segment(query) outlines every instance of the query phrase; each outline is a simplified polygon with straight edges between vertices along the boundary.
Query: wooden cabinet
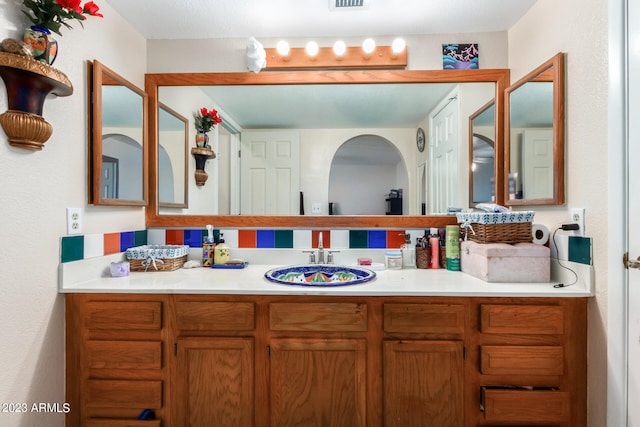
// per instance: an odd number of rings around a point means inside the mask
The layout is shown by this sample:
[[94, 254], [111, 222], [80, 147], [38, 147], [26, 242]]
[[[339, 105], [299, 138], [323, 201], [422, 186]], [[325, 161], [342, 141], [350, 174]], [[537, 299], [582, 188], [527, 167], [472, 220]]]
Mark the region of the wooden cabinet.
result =
[[[193, 295], [68, 294], [67, 300], [67, 400], [73, 409], [67, 416], [67, 426], [97, 426], [136, 427], [141, 425], [172, 427], [221, 425], [250, 426], [409, 426], [452, 427], [512, 425], [574, 427], [586, 426], [586, 298], [412, 297]], [[136, 421], [136, 416], [145, 408], [155, 411], [157, 421]]]

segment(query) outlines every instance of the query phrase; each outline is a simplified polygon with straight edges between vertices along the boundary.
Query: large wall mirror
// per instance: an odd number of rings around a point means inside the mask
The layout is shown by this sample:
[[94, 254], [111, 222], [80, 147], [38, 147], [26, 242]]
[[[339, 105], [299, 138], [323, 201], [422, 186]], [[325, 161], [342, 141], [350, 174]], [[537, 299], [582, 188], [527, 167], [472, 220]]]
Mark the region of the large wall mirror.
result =
[[[424, 216], [420, 208], [420, 180], [416, 171], [427, 162], [428, 150], [419, 151], [416, 146], [416, 129], [422, 126], [428, 136], [429, 115], [455, 87], [460, 92], [460, 133], [461, 173], [467, 173], [468, 116], [495, 97], [494, 122], [497, 130], [495, 140], [502, 140], [504, 91], [510, 72], [501, 70], [396, 71], [323, 71], [243, 73], [147, 74], [145, 87], [150, 103], [150, 171], [152, 178], [162, 176], [156, 131], [159, 124], [158, 105], [164, 105], [190, 120], [188, 140], [194, 141], [193, 113], [204, 107], [218, 109], [223, 120], [211, 137], [218, 156], [207, 165], [209, 180], [202, 189], [189, 188], [189, 209], [170, 209], [162, 207], [155, 188], [151, 188], [147, 226], [201, 226], [208, 223], [228, 227], [421, 227], [456, 222], [454, 217], [427, 209]], [[379, 214], [340, 212], [340, 207], [329, 213], [334, 197], [330, 188], [331, 164], [340, 147], [354, 139], [358, 140], [375, 139], [390, 142], [402, 161], [387, 162], [391, 168], [404, 169], [387, 174], [389, 181], [376, 183], [377, 187], [371, 194], [380, 207]], [[280, 167], [272, 188], [295, 198], [277, 206], [284, 206], [285, 211], [264, 209], [247, 211], [243, 208], [244, 185], [255, 176], [269, 177], [268, 171], [245, 175], [245, 170], [256, 171], [247, 165], [250, 155], [268, 155], [265, 146], [272, 146], [279, 155], [294, 153], [295, 165], [288, 166], [286, 175]], [[403, 215], [385, 215], [386, 199], [392, 191], [399, 188], [406, 199]], [[210, 208], [203, 212], [198, 198], [205, 195], [208, 186], [214, 186], [226, 197], [214, 200], [207, 195]], [[370, 185], [370, 180], [358, 179], [359, 170], [366, 165], [352, 166], [355, 176], [343, 184]], [[467, 208], [467, 188], [465, 184], [458, 191], [459, 207]], [[349, 173], [348, 156], [339, 155], [343, 175]], [[497, 178], [495, 192], [501, 193], [503, 185]], [[260, 201], [263, 185], [253, 199]], [[234, 193], [234, 188], [243, 188], [242, 195]], [[157, 185], [157, 179], [151, 179], [152, 187]], [[354, 162], [361, 161], [356, 151]], [[431, 191], [428, 182], [424, 191]], [[253, 179], [258, 185], [264, 181]], [[291, 179], [291, 173], [300, 174]]]
[[89, 202], [96, 205], [141, 206], [147, 205], [148, 177], [147, 158], [147, 104], [148, 98], [145, 92], [97, 61], [89, 62], [91, 81], [91, 127], [89, 185]]
[[564, 105], [565, 101], [564, 84], [564, 53], [559, 53], [508, 88], [505, 93], [505, 174], [504, 185], [507, 205], [560, 205], [564, 203], [564, 134], [565, 130]]

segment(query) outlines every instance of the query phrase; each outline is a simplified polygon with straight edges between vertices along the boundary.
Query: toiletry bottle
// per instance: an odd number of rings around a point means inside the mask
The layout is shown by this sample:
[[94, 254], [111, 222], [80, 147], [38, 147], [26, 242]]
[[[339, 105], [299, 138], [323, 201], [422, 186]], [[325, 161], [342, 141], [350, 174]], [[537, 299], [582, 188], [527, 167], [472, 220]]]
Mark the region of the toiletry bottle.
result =
[[427, 235], [420, 237], [418, 237], [416, 247], [416, 267], [419, 269], [428, 269], [430, 266], [430, 248], [428, 244], [428, 236]]
[[226, 246], [222, 233], [220, 236], [220, 241], [216, 245], [214, 251], [214, 264], [226, 264], [229, 260], [229, 248], [227, 244]]
[[454, 271], [460, 271], [460, 243], [459, 239], [460, 231], [460, 227], [457, 225], [448, 225], [446, 228], [446, 266], [447, 270]]
[[202, 266], [206, 266], [210, 267], [214, 262], [214, 255], [215, 243], [213, 233], [213, 226], [210, 224], [206, 226], [207, 230], [207, 236], [203, 239], [202, 252]]
[[439, 252], [440, 248], [439, 239], [438, 228], [431, 228], [430, 233], [429, 241], [431, 248], [431, 260], [430, 269], [439, 269], [439, 257], [440, 259]]
[[402, 254], [402, 260], [403, 268], [415, 268], [416, 264], [415, 259], [416, 261], [415, 254], [415, 247], [411, 243], [411, 237], [409, 233], [405, 234], [400, 234], [405, 237], [405, 243], [400, 247]]

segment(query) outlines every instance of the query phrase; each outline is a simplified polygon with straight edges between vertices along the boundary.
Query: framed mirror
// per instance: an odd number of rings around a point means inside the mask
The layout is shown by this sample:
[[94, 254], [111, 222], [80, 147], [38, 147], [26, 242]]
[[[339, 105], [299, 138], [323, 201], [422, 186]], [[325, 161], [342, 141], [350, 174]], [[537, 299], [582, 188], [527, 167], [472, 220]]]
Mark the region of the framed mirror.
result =
[[496, 194], [496, 178], [503, 170], [500, 154], [504, 148], [496, 145], [495, 99], [492, 99], [475, 112], [469, 117], [469, 202], [470, 208], [479, 203], [494, 203], [499, 199]]
[[158, 116], [157, 137], [158, 163], [157, 170], [158, 206], [169, 208], [188, 208], [188, 186], [187, 182], [188, 164], [188, 119], [181, 115], [164, 104], [160, 103], [158, 107]]
[[564, 203], [564, 144], [565, 123], [564, 110], [565, 99], [564, 78], [564, 53], [559, 53], [506, 89], [505, 94], [505, 171], [504, 188], [507, 205], [560, 205]]
[[[328, 215], [328, 206], [332, 201], [328, 194], [331, 159], [340, 146], [350, 139], [362, 135], [374, 134], [392, 142], [400, 151], [407, 174], [408, 178], [403, 194], [408, 198], [418, 195], [419, 179], [416, 174], [419, 164], [424, 164], [428, 154], [419, 152], [416, 146], [416, 128], [428, 126], [428, 113], [421, 113], [419, 120], [405, 116], [402, 126], [391, 125], [388, 120], [400, 110], [405, 111], [410, 98], [399, 96], [388, 97], [382, 102], [372, 103], [373, 112], [367, 109], [367, 101], [375, 93], [403, 93], [432, 87], [440, 95], [433, 95], [432, 106], [437, 104], [457, 85], [483, 85], [483, 98], [465, 107], [468, 115], [487, 101], [486, 88], [496, 100], [496, 125], [502, 130], [503, 96], [509, 74], [507, 69], [491, 70], [400, 70], [314, 71], [259, 73], [148, 74], [144, 83], [152, 112], [159, 103], [166, 104], [186, 117], [203, 107], [218, 109], [225, 126], [219, 126], [212, 140], [220, 139], [229, 125], [233, 131], [231, 137], [237, 136], [244, 144], [250, 139], [245, 136], [256, 131], [294, 132], [300, 135], [300, 159], [308, 162], [299, 168], [310, 174], [301, 176], [304, 214], [262, 214], [220, 215], [212, 211], [208, 214], [171, 213], [163, 207], [161, 215], [155, 189], [150, 190], [150, 207], [147, 211], [147, 226], [199, 226], [210, 222], [219, 227], [376, 227], [401, 228], [445, 225], [456, 220], [445, 214], [421, 215], [418, 200], [407, 199], [408, 215], [364, 214]], [[288, 90], [296, 97], [298, 109], [305, 108], [307, 119], [321, 119], [325, 124], [307, 123], [303, 126], [274, 121], [274, 117], [288, 117], [277, 109]], [[334, 99], [332, 106], [317, 113], [309, 113], [308, 106], [321, 106], [328, 93], [345, 92], [362, 102], [356, 109]], [[188, 103], [188, 111], [174, 107], [172, 103], [185, 98], [173, 91], [182, 89], [198, 92], [199, 97]], [[150, 133], [149, 156], [152, 177], [158, 176], [155, 131]], [[253, 106], [257, 122], [245, 122], [238, 111]], [[220, 144], [215, 163], [233, 157], [233, 152], [225, 153], [225, 146]], [[395, 187], [380, 187], [379, 196], [382, 207], [386, 208], [385, 198]], [[461, 145], [466, 147], [468, 126], [466, 120], [461, 125]], [[344, 120], [355, 118], [360, 119], [359, 126], [343, 126]], [[150, 130], [158, 127], [156, 114], [149, 116]], [[196, 191], [191, 187], [189, 194], [189, 206], [195, 203]], [[267, 99], [269, 108], [255, 106], [263, 98]], [[466, 172], [467, 157], [465, 149], [461, 169]], [[466, 185], [461, 200], [465, 206], [468, 199]], [[320, 201], [320, 213], [314, 210], [314, 201]], [[316, 189], [323, 192], [325, 199], [313, 194]], [[271, 92], [279, 93], [278, 97], [265, 97]], [[245, 160], [245, 149], [243, 145], [241, 158]], [[418, 104], [422, 112], [427, 106]]]
[[148, 177], [147, 110], [148, 98], [146, 93], [98, 61], [89, 62], [91, 81], [90, 100], [91, 112], [90, 117], [91, 139], [90, 144], [89, 193], [89, 202], [95, 205], [146, 206], [148, 201]]

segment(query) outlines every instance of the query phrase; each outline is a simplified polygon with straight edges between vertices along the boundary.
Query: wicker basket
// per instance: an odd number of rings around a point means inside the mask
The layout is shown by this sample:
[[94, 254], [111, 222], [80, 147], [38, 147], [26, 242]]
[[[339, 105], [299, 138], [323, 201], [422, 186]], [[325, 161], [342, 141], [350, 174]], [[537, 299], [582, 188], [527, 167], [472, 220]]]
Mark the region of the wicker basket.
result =
[[461, 213], [456, 214], [458, 221], [462, 224], [461, 229], [466, 239], [480, 243], [516, 243], [529, 242], [533, 241], [532, 230], [533, 211], [491, 213], [483, 212]]
[[171, 271], [182, 268], [187, 259], [189, 247], [185, 245], [145, 245], [127, 249], [126, 254], [130, 264], [130, 271]]

